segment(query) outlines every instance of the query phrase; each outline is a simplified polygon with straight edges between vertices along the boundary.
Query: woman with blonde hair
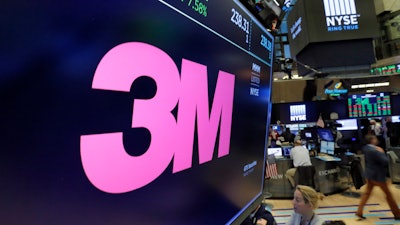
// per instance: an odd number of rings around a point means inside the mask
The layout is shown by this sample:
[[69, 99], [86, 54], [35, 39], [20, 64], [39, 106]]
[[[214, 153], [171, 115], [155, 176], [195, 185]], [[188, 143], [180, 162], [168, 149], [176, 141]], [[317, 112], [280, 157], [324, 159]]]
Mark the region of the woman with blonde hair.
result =
[[293, 204], [294, 209], [294, 213], [286, 224], [287, 225], [322, 225], [323, 223], [322, 219], [317, 215], [315, 214], [314, 210], [318, 208], [318, 202], [321, 198], [322, 200], [322, 196], [312, 188], [307, 186], [298, 185], [294, 193]]

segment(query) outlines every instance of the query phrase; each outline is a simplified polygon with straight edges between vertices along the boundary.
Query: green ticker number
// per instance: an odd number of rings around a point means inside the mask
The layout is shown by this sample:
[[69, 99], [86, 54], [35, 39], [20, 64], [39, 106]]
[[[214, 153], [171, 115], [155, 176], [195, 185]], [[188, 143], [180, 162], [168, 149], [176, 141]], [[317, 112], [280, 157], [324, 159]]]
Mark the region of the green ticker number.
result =
[[[191, 6], [194, 11], [205, 17], [208, 15], [207, 8], [206, 4], [205, 4], [199, 0], [187, 0], [188, 4], [186, 4], [190, 7]], [[181, 0], [181, 2], [184, 2], [184, 0]], [[206, 0], [204, 1], [208, 2], [208, 0]]]

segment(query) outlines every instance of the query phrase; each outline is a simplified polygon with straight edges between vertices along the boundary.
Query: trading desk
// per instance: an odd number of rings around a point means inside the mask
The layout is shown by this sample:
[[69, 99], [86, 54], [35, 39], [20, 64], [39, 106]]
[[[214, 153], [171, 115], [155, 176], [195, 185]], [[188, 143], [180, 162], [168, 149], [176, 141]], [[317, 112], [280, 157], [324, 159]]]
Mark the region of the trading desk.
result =
[[[317, 156], [311, 158], [312, 165], [315, 166], [318, 185], [319, 183], [320, 192], [327, 195], [344, 191], [348, 188], [347, 180], [348, 172], [340, 169], [339, 165], [341, 161], [340, 158], [330, 157], [321, 157]], [[287, 170], [293, 167], [293, 160], [285, 158], [276, 160], [277, 166], [278, 176], [272, 178], [266, 181], [266, 186], [265, 190], [272, 194], [272, 198], [292, 198], [294, 190], [289, 182], [285, 176]]]

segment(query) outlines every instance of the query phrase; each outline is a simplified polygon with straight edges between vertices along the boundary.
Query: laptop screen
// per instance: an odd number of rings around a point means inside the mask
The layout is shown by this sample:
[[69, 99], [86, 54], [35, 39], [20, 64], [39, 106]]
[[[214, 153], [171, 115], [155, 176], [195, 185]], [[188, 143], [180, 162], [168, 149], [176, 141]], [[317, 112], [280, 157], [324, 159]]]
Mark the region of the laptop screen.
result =
[[280, 148], [268, 148], [268, 155], [274, 155], [275, 157], [282, 156], [282, 149]]

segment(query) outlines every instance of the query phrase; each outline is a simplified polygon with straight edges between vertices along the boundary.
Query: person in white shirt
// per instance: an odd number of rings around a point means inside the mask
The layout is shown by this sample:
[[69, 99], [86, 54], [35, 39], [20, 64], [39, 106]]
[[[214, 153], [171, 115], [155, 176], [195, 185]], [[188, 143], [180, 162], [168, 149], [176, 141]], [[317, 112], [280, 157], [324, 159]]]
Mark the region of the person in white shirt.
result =
[[318, 193], [312, 188], [307, 186], [298, 185], [294, 193], [293, 203], [294, 213], [290, 218], [286, 225], [321, 225], [325, 222], [314, 212], [318, 207], [318, 201], [324, 197]]
[[290, 158], [294, 160], [293, 161], [294, 168], [288, 169], [286, 172], [286, 177], [289, 181], [291, 183], [292, 187], [295, 187], [295, 182], [294, 177], [298, 166], [312, 166], [311, 162], [308, 149], [302, 146], [302, 142], [300, 139], [296, 139], [295, 142], [295, 147], [293, 148], [292, 149], [290, 153]]
[[375, 120], [371, 120], [370, 123], [370, 132], [375, 135], [378, 139], [379, 142], [378, 145], [380, 147], [386, 152], [386, 141], [384, 137], [384, 129], [381, 124], [381, 123], [376, 122]]
[[376, 122], [375, 120], [371, 120], [370, 123], [370, 129], [374, 135], [379, 136], [383, 135], [382, 134], [382, 128], [381, 124]]

